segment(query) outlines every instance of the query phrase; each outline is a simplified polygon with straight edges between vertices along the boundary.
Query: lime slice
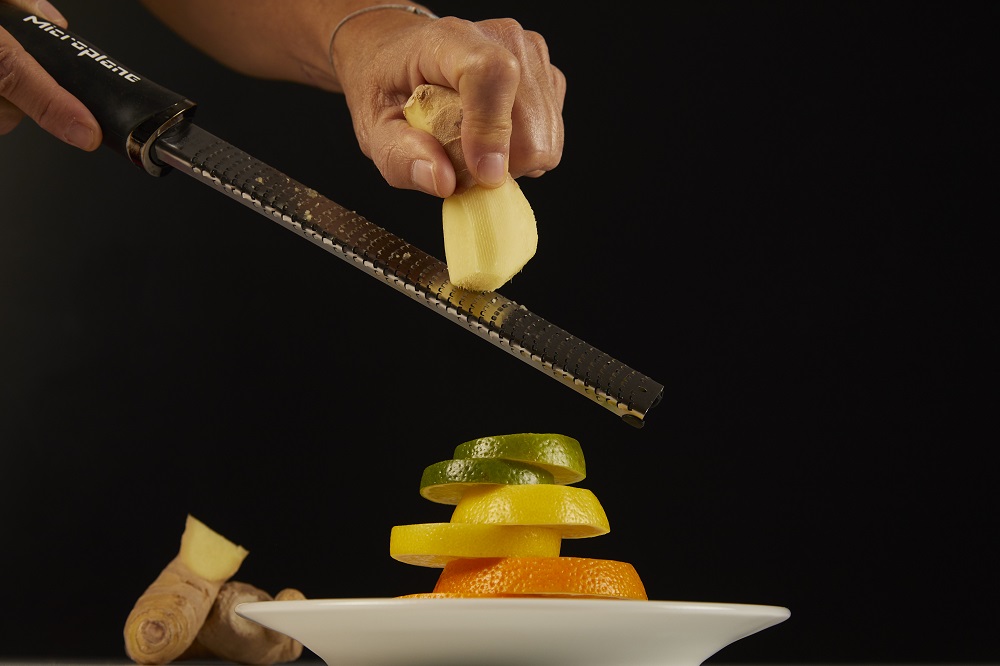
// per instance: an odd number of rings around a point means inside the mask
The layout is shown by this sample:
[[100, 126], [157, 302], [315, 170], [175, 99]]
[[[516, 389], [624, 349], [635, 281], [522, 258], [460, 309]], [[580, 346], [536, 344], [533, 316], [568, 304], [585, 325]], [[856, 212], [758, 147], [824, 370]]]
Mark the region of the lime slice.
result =
[[543, 468], [522, 462], [488, 458], [471, 458], [440, 461], [425, 468], [420, 483], [420, 494], [425, 498], [438, 503], [454, 505], [458, 503], [467, 489], [484, 485], [511, 484], [553, 484], [553, 473]]
[[548, 469], [554, 475], [554, 483], [563, 485], [575, 483], [586, 477], [585, 458], [579, 441], [571, 437], [559, 434], [520, 433], [478, 438], [459, 445], [455, 449], [454, 458], [493, 458], [524, 462]]
[[506, 485], [469, 488], [456, 506], [450, 521], [456, 523], [511, 525], [542, 527], [557, 530], [563, 538], [581, 538], [602, 535], [610, 532], [610, 526], [604, 509], [592, 491], [576, 487], [552, 484], [551, 485]]
[[538, 527], [460, 523], [425, 523], [393, 526], [390, 536], [390, 556], [404, 563], [427, 567], [442, 568], [450, 561], [461, 558], [559, 557], [562, 536], [557, 531]]

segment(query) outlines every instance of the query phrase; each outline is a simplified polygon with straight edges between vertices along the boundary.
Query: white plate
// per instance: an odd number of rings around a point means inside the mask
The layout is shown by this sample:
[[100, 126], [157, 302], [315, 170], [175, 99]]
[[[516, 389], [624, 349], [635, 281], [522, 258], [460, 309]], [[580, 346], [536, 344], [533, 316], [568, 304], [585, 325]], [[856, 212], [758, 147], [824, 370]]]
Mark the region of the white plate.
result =
[[330, 666], [481, 666], [697, 666], [724, 647], [740, 639], [784, 621], [791, 614], [787, 608], [763, 605], [669, 601], [540, 599], [424, 599], [358, 598], [249, 602], [237, 605], [236, 614], [297, 639]]

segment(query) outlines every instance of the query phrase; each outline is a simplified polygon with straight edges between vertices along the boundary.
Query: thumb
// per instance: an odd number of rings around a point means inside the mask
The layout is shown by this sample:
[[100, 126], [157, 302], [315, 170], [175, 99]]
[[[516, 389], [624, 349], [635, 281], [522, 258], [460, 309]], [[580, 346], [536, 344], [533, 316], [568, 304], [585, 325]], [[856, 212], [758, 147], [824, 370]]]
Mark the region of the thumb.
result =
[[[31, 118], [43, 129], [64, 142], [87, 151], [95, 150], [101, 145], [102, 133], [97, 120], [85, 105], [58, 84], [32, 56], [24, 50], [14, 37], [4, 29], [0, 27], [0, 53], [6, 54], [0, 61], [0, 97], [7, 102], [0, 106], [0, 114], [3, 118], [2, 129], [8, 131], [16, 125], [21, 112]], [[45, 17], [54, 22], [65, 20], [47, 1], [10, 3], [28, 11], [47, 5]], [[12, 111], [12, 106], [19, 111]]]

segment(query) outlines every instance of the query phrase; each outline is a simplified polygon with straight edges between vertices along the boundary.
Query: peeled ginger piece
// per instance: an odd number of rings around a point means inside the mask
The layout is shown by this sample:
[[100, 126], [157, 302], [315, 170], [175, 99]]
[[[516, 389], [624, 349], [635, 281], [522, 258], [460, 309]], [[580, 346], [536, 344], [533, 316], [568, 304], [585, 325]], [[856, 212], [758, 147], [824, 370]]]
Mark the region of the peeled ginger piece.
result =
[[[536, 220], [532, 209], [516, 181], [509, 174], [504, 184], [492, 190], [475, 184], [461, 193], [445, 198], [442, 207], [442, 222], [446, 262], [451, 282], [461, 288], [482, 292], [495, 290], [515, 276], [535, 254], [538, 240]], [[417, 87], [403, 108], [404, 115], [411, 126], [432, 133], [444, 147], [454, 166], [460, 182], [463, 177], [468, 178], [468, 171], [461, 148], [461, 107], [458, 91], [442, 86], [425, 84]]]
[[446, 261], [451, 281], [463, 288], [478, 291], [493, 291], [507, 282], [520, 271], [536, 252], [538, 238], [534, 213], [516, 181], [508, 175], [505, 183], [496, 189], [485, 189], [477, 185], [462, 193], [445, 199], [442, 208], [442, 220]]

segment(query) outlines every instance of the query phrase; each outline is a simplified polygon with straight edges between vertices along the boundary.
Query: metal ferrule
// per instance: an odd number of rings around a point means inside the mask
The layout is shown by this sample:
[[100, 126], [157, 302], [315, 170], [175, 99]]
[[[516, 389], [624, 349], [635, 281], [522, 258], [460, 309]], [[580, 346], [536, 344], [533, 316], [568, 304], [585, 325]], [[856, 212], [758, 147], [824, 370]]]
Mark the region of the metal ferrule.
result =
[[126, 140], [126, 153], [133, 163], [142, 168], [151, 175], [158, 177], [163, 175], [169, 170], [167, 166], [154, 160], [151, 153], [153, 145], [158, 138], [166, 131], [191, 114], [196, 106], [195, 102], [185, 99], [174, 104], [170, 107], [144, 121], [131, 132]]

